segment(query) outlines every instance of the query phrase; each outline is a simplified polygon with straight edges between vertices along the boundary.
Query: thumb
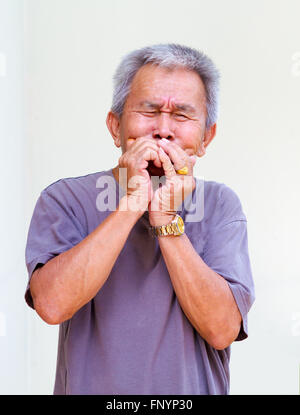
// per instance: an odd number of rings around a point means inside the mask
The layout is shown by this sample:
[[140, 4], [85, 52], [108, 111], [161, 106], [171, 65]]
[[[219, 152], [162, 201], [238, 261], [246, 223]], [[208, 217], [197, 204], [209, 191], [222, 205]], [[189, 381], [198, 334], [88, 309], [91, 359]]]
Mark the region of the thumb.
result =
[[194, 155], [192, 155], [191, 157], [190, 155], [190, 160], [192, 164], [192, 167], [194, 167], [196, 163], [197, 159], [198, 158]]

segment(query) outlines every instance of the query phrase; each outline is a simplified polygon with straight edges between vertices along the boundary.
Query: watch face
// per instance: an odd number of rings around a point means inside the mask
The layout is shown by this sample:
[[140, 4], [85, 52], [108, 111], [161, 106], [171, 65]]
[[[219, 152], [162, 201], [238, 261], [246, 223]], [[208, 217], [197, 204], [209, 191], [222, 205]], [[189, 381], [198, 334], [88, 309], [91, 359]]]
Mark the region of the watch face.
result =
[[184, 233], [184, 223], [183, 219], [179, 216], [178, 215], [177, 223], [178, 229], [180, 233]]

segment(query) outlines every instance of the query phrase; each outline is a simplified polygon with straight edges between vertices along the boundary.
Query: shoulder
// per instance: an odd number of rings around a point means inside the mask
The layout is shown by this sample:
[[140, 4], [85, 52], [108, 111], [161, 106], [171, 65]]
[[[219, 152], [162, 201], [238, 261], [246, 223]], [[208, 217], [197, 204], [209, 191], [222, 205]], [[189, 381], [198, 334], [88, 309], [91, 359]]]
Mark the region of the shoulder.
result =
[[50, 184], [42, 190], [39, 199], [42, 207], [50, 211], [63, 211], [67, 214], [73, 216], [81, 217], [94, 214], [96, 210], [96, 200], [99, 190], [97, 187], [97, 183], [100, 177], [113, 177], [110, 169], [106, 171], [104, 171], [88, 174], [83, 176], [62, 178]]
[[99, 190], [97, 189], [99, 181], [99, 178], [107, 177], [109, 179], [114, 180], [111, 170], [96, 172], [81, 176], [73, 177], [62, 178], [50, 184], [41, 191], [41, 196], [46, 198], [49, 197], [64, 204], [78, 203], [81, 204], [84, 202], [88, 202], [89, 200], [94, 202], [96, 197]]
[[246, 217], [244, 213], [240, 199], [236, 191], [226, 184], [221, 182], [196, 179], [198, 186], [203, 186], [204, 219], [210, 222], [212, 226], [216, 226], [238, 220], [242, 220], [246, 221]]
[[213, 181], [205, 181], [204, 186], [205, 196], [210, 199], [217, 203], [219, 208], [225, 208], [228, 206], [240, 205], [240, 200], [236, 192], [230, 187], [224, 183]]
[[96, 204], [97, 195], [100, 191], [97, 187], [97, 183], [100, 177], [113, 177], [111, 170], [108, 170], [89, 174], [82, 176], [62, 178], [50, 184], [41, 191], [39, 198], [36, 204], [34, 215], [41, 221], [41, 217], [53, 223], [75, 223], [82, 230], [81, 234], [85, 235], [90, 232], [90, 228], [94, 228], [99, 223], [99, 213]]
[[49, 194], [53, 194], [57, 192], [67, 191], [71, 191], [74, 189], [78, 189], [83, 188], [88, 189], [92, 189], [96, 188], [96, 185], [98, 178], [106, 174], [104, 173], [109, 174], [110, 170], [106, 171], [103, 171], [92, 173], [85, 175], [74, 177], [61, 178], [50, 184], [42, 190], [44, 192]]

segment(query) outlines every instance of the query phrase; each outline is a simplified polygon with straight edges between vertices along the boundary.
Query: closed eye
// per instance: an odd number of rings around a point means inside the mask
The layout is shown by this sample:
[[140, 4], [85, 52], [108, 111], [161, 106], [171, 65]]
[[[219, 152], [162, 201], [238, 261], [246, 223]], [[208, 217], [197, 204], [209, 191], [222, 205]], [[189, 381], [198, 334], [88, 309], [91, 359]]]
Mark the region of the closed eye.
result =
[[185, 120], [189, 118], [184, 114], [176, 113], [175, 114], [174, 112], [174, 117], [180, 120]]
[[[182, 121], [188, 120], [190, 118], [186, 115], [181, 113], [172, 113], [172, 116], [176, 119]], [[160, 111], [141, 111], [140, 113], [145, 116], [148, 117], [153, 117], [160, 114]]]
[[145, 111], [143, 112], [142, 113], [142, 114], [148, 117], [152, 117], [156, 115], [157, 114], [159, 113], [156, 111]]

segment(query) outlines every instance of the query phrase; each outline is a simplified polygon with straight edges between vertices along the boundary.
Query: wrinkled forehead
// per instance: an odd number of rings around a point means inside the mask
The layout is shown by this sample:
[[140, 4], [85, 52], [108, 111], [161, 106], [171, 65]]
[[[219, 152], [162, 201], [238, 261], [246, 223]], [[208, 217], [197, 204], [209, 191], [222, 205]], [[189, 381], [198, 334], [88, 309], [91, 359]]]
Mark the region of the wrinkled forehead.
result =
[[133, 78], [129, 94], [128, 99], [141, 102], [153, 102], [163, 105], [166, 101], [173, 102], [177, 104], [194, 105], [198, 102], [200, 106], [205, 100], [205, 88], [200, 76], [196, 72], [183, 67], [176, 67], [168, 68], [156, 65], [148, 64], [141, 67]]

